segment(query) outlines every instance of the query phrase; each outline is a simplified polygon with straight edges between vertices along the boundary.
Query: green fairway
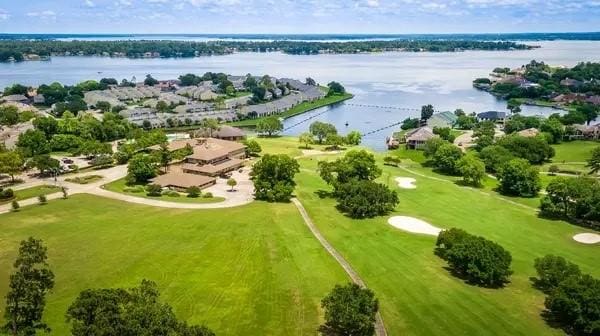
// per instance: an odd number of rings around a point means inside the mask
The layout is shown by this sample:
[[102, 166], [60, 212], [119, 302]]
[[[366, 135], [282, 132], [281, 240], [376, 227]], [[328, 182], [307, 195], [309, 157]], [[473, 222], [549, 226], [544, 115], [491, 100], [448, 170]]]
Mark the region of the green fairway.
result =
[[[534, 210], [517, 206], [479, 190], [459, 187], [455, 184], [424, 178], [393, 167], [385, 167], [382, 180], [399, 192], [400, 203], [395, 214], [417, 217], [441, 228], [458, 227], [498, 242], [512, 253], [514, 274], [511, 283], [503, 289], [485, 289], [469, 285], [451, 275], [444, 269], [445, 263], [433, 254], [435, 237], [407, 233], [387, 225], [388, 216], [365, 220], [352, 220], [337, 212], [334, 200], [319, 198], [315, 191], [330, 189], [315, 173], [316, 159], [302, 161], [296, 193], [304, 204], [316, 224], [327, 238], [355, 268], [380, 299], [383, 317], [390, 335], [560, 335], [561, 331], [550, 328], [539, 315], [543, 309], [544, 295], [531, 287], [529, 277], [534, 276], [533, 259], [549, 253], [558, 254], [580, 265], [585, 272], [600, 275], [597, 265], [600, 246], [585, 246], [572, 240], [572, 235], [586, 230], [560, 221], [551, 221], [538, 218]], [[411, 190], [399, 189], [393, 179], [399, 176], [415, 177], [417, 189]], [[442, 176], [429, 172], [435, 177]]]
[[322, 318], [320, 300], [335, 284], [348, 282], [342, 269], [321, 247], [307, 228], [293, 205], [256, 202], [246, 206], [220, 210], [181, 210], [147, 207], [86, 195], [75, 195], [66, 200], [53, 200], [43, 207], [24, 207], [20, 212], [0, 215], [0, 297], [4, 298], [19, 242], [31, 235], [44, 240], [48, 247], [49, 263], [56, 276], [56, 286], [49, 296], [44, 318], [53, 329], [52, 335], [68, 335], [68, 328], [64, 320], [65, 309], [84, 288], [135, 286], [144, 278], [157, 282], [164, 300], [173, 306], [178, 317], [191, 323], [204, 323], [220, 335], [313, 335]]
[[180, 193], [180, 197], [174, 197], [169, 195], [153, 196], [148, 196], [145, 191], [143, 192], [138, 192], [128, 191], [126, 183], [126, 178], [122, 178], [106, 184], [102, 187], [105, 189], [111, 191], [125, 194], [137, 197], [167, 201], [171, 202], [190, 203], [212, 203], [221, 202], [225, 200], [223, 197], [204, 197], [190, 198], [185, 195]]

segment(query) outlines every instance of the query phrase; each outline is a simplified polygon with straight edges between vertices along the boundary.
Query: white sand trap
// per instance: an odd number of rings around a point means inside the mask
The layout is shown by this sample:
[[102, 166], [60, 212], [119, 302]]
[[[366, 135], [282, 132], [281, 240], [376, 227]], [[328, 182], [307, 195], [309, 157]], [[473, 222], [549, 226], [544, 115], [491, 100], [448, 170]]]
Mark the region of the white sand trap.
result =
[[416, 189], [416, 185], [413, 184], [417, 181], [413, 178], [405, 177], [397, 177], [395, 180], [400, 188], [409, 189]]
[[431, 235], [436, 236], [440, 233], [441, 229], [434, 226], [426, 222], [416, 218], [404, 216], [395, 216], [388, 219], [388, 223], [393, 226], [399, 229], [413, 233], [417, 233]]
[[307, 149], [303, 149], [302, 151], [302, 155], [305, 156], [310, 156], [327, 155], [331, 155], [338, 154], [341, 152], [338, 150], [329, 151], [313, 150]]
[[573, 239], [578, 242], [585, 244], [593, 244], [600, 243], [600, 235], [595, 233], [580, 233], [582, 234], [577, 234], [573, 236]]

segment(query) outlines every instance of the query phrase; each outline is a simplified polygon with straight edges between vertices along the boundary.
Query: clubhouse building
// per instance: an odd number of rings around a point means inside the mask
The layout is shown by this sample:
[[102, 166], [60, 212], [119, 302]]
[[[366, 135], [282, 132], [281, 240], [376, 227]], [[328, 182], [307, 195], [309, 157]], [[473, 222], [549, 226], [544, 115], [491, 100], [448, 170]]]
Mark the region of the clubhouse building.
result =
[[[189, 187], [196, 186], [202, 189], [216, 184], [217, 177], [224, 176], [229, 173], [243, 167], [244, 159], [246, 156], [246, 148], [243, 144], [236, 142], [227, 140], [212, 138], [194, 138], [188, 139], [174, 140], [168, 144], [168, 149], [172, 152], [191, 147], [192, 153], [184, 158], [181, 162], [174, 163], [170, 165], [167, 173], [156, 177], [150, 181], [163, 187], [170, 188], [181, 191], [185, 191]], [[149, 149], [158, 150], [160, 146], [154, 146]]]

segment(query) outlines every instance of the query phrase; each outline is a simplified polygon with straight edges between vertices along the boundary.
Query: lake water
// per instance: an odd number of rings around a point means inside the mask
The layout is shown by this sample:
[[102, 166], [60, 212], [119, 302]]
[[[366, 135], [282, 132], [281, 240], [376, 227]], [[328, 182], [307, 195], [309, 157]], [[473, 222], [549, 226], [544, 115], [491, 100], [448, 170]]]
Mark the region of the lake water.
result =
[[[459, 107], [468, 112], [479, 112], [489, 110], [506, 110], [506, 102], [497, 99], [490, 94], [473, 89], [471, 83], [474, 78], [484, 77], [495, 67], [518, 67], [533, 59], [553, 65], [572, 66], [581, 61], [600, 61], [600, 41], [542, 41], [533, 43], [543, 48], [519, 51], [471, 51], [455, 53], [390, 53], [347, 55], [320, 55], [306, 56], [275, 53], [243, 53], [221, 56], [181, 59], [136, 59], [89, 57], [54, 57], [47, 62], [0, 63], [0, 88], [15, 83], [35, 85], [57, 81], [66, 84], [73, 84], [83, 80], [110, 77], [142, 80], [148, 72], [158, 79], [171, 79], [186, 73], [202, 74], [207, 71], [235, 74], [267, 74], [278, 77], [288, 77], [302, 79], [309, 76], [322, 84], [335, 80], [340, 82], [356, 97], [349, 101], [288, 119], [285, 124], [289, 126], [316, 115], [311, 121], [320, 120], [334, 123], [342, 133], [352, 130], [368, 132], [419, 114], [418, 110], [422, 105], [431, 104], [438, 110], [454, 110]], [[364, 137], [364, 143], [375, 149], [384, 149], [384, 138], [394, 130], [390, 129]], [[548, 115], [557, 111], [549, 108], [522, 106], [523, 113]], [[284, 133], [294, 135], [307, 130], [309, 121], [289, 129]], [[366, 107], [357, 105], [375, 105], [384, 107]]]

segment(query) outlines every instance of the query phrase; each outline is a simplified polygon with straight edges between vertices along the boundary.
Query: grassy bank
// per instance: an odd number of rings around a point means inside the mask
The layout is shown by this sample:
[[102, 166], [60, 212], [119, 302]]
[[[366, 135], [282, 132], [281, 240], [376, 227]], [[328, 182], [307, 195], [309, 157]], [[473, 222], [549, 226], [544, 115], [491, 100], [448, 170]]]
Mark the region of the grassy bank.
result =
[[[37, 186], [18, 190], [14, 190], [15, 197], [12, 199], [1, 201], [0, 200], [0, 204], [11, 202], [14, 200], [19, 201], [40, 196], [41, 195], [46, 195], [54, 193], [61, 191], [61, 188], [57, 186], [47, 185], [40, 185], [42, 186]], [[8, 190], [11, 187], [7, 187]]]

